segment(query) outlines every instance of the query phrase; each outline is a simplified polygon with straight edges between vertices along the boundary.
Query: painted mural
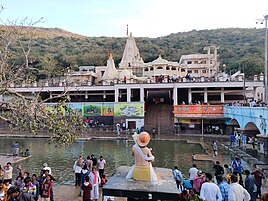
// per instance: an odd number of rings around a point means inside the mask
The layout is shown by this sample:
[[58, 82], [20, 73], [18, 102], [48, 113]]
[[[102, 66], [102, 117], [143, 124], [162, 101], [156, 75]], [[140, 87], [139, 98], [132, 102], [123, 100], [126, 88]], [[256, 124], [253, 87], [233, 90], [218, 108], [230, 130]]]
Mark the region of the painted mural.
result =
[[102, 106], [102, 116], [114, 116], [114, 103], [103, 103]]
[[84, 116], [101, 116], [102, 112], [101, 107], [102, 109], [102, 103], [85, 103], [83, 107], [83, 110]]
[[115, 103], [114, 112], [114, 116], [119, 117], [123, 116], [132, 117], [144, 117], [144, 104], [142, 103]]

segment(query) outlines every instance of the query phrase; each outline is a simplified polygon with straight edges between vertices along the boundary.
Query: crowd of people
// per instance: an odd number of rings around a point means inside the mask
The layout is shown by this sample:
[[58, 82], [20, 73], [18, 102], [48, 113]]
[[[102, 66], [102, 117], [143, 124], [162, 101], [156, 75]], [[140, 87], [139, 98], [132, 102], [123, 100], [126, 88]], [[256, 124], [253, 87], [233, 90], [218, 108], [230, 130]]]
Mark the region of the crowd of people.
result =
[[[177, 166], [174, 167], [173, 174], [175, 180], [178, 188], [180, 201], [256, 201], [257, 197], [262, 201], [268, 201], [268, 193], [262, 194], [261, 190], [262, 184], [262, 180], [265, 178], [263, 173], [259, 170], [255, 169], [251, 172], [248, 170], [244, 170], [242, 164], [241, 160], [236, 156], [230, 165], [226, 164], [222, 167], [219, 161], [216, 162], [213, 168], [215, 170], [214, 174], [209, 173], [205, 173], [198, 169], [195, 163], [189, 170], [189, 179], [184, 179], [183, 181], [183, 176]], [[243, 182], [243, 178], [242, 173], [246, 175]]]
[[106, 164], [106, 160], [101, 155], [98, 160], [93, 153], [91, 156], [87, 156], [86, 160], [83, 156], [81, 156], [74, 162], [73, 170], [75, 174], [75, 186], [81, 187], [80, 188], [80, 192], [79, 196], [83, 196], [83, 201], [98, 200], [99, 198], [99, 186], [102, 187], [107, 181], [107, 179], [104, 173], [104, 169]]
[[17, 174], [13, 182], [13, 169], [12, 164], [9, 162], [3, 167], [0, 166], [0, 201], [35, 201], [39, 200], [44, 201], [54, 201], [54, 197], [53, 192], [52, 183], [55, 179], [52, 174], [51, 169], [46, 163], [44, 163], [39, 175], [24, 171], [20, 165], [17, 166]]

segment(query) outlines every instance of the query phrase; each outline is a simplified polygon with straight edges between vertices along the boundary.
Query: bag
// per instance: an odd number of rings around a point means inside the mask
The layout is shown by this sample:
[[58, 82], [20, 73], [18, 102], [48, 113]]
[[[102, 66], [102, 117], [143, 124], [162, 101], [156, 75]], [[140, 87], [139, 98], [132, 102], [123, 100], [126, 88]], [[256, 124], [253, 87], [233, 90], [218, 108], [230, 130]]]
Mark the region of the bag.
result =
[[173, 173], [175, 180], [181, 183], [182, 182], [182, 178], [178, 171], [174, 170]]

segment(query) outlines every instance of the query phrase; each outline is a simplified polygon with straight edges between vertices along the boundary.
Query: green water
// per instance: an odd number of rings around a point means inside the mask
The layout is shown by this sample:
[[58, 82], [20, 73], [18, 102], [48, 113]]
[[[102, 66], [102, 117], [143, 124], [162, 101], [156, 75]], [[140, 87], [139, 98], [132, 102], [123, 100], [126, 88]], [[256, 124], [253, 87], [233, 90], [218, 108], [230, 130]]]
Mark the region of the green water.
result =
[[[12, 153], [11, 145], [17, 140], [22, 147], [30, 149], [32, 156], [33, 157], [21, 163], [24, 170], [33, 173], [39, 174], [43, 163], [46, 162], [52, 169], [53, 175], [55, 176], [57, 184], [73, 184], [74, 177], [72, 168], [75, 161], [79, 155], [87, 156], [94, 153], [97, 158], [102, 154], [106, 160], [107, 164], [105, 168], [105, 172], [109, 177], [114, 172], [115, 168], [122, 165], [126, 165], [130, 166], [134, 164], [134, 160], [131, 154], [133, 143], [125, 140], [103, 140], [79, 141], [69, 146], [63, 147], [54, 143], [50, 143], [45, 139], [10, 139], [2, 138], [0, 141], [0, 153]], [[184, 175], [188, 176], [188, 171], [192, 164], [192, 153], [205, 153], [200, 144], [188, 144], [184, 141], [151, 141], [148, 146], [152, 148], [156, 159], [152, 166], [158, 167], [173, 168], [174, 165], [178, 165]], [[196, 161], [197, 167], [204, 171], [212, 171], [213, 162], [206, 162]], [[13, 174], [17, 174], [15, 170]]]

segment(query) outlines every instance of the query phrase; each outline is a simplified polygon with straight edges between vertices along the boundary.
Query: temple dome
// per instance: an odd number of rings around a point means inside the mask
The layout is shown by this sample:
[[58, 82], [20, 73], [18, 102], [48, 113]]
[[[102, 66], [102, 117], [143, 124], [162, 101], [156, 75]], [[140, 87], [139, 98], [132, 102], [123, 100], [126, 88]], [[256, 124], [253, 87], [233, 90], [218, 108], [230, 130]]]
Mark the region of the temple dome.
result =
[[162, 58], [160, 54], [159, 57], [155, 60], [150, 63], [157, 65], [156, 64], [162, 65], [160, 64], [164, 65], [162, 64], [167, 64], [170, 62], [167, 60]]

